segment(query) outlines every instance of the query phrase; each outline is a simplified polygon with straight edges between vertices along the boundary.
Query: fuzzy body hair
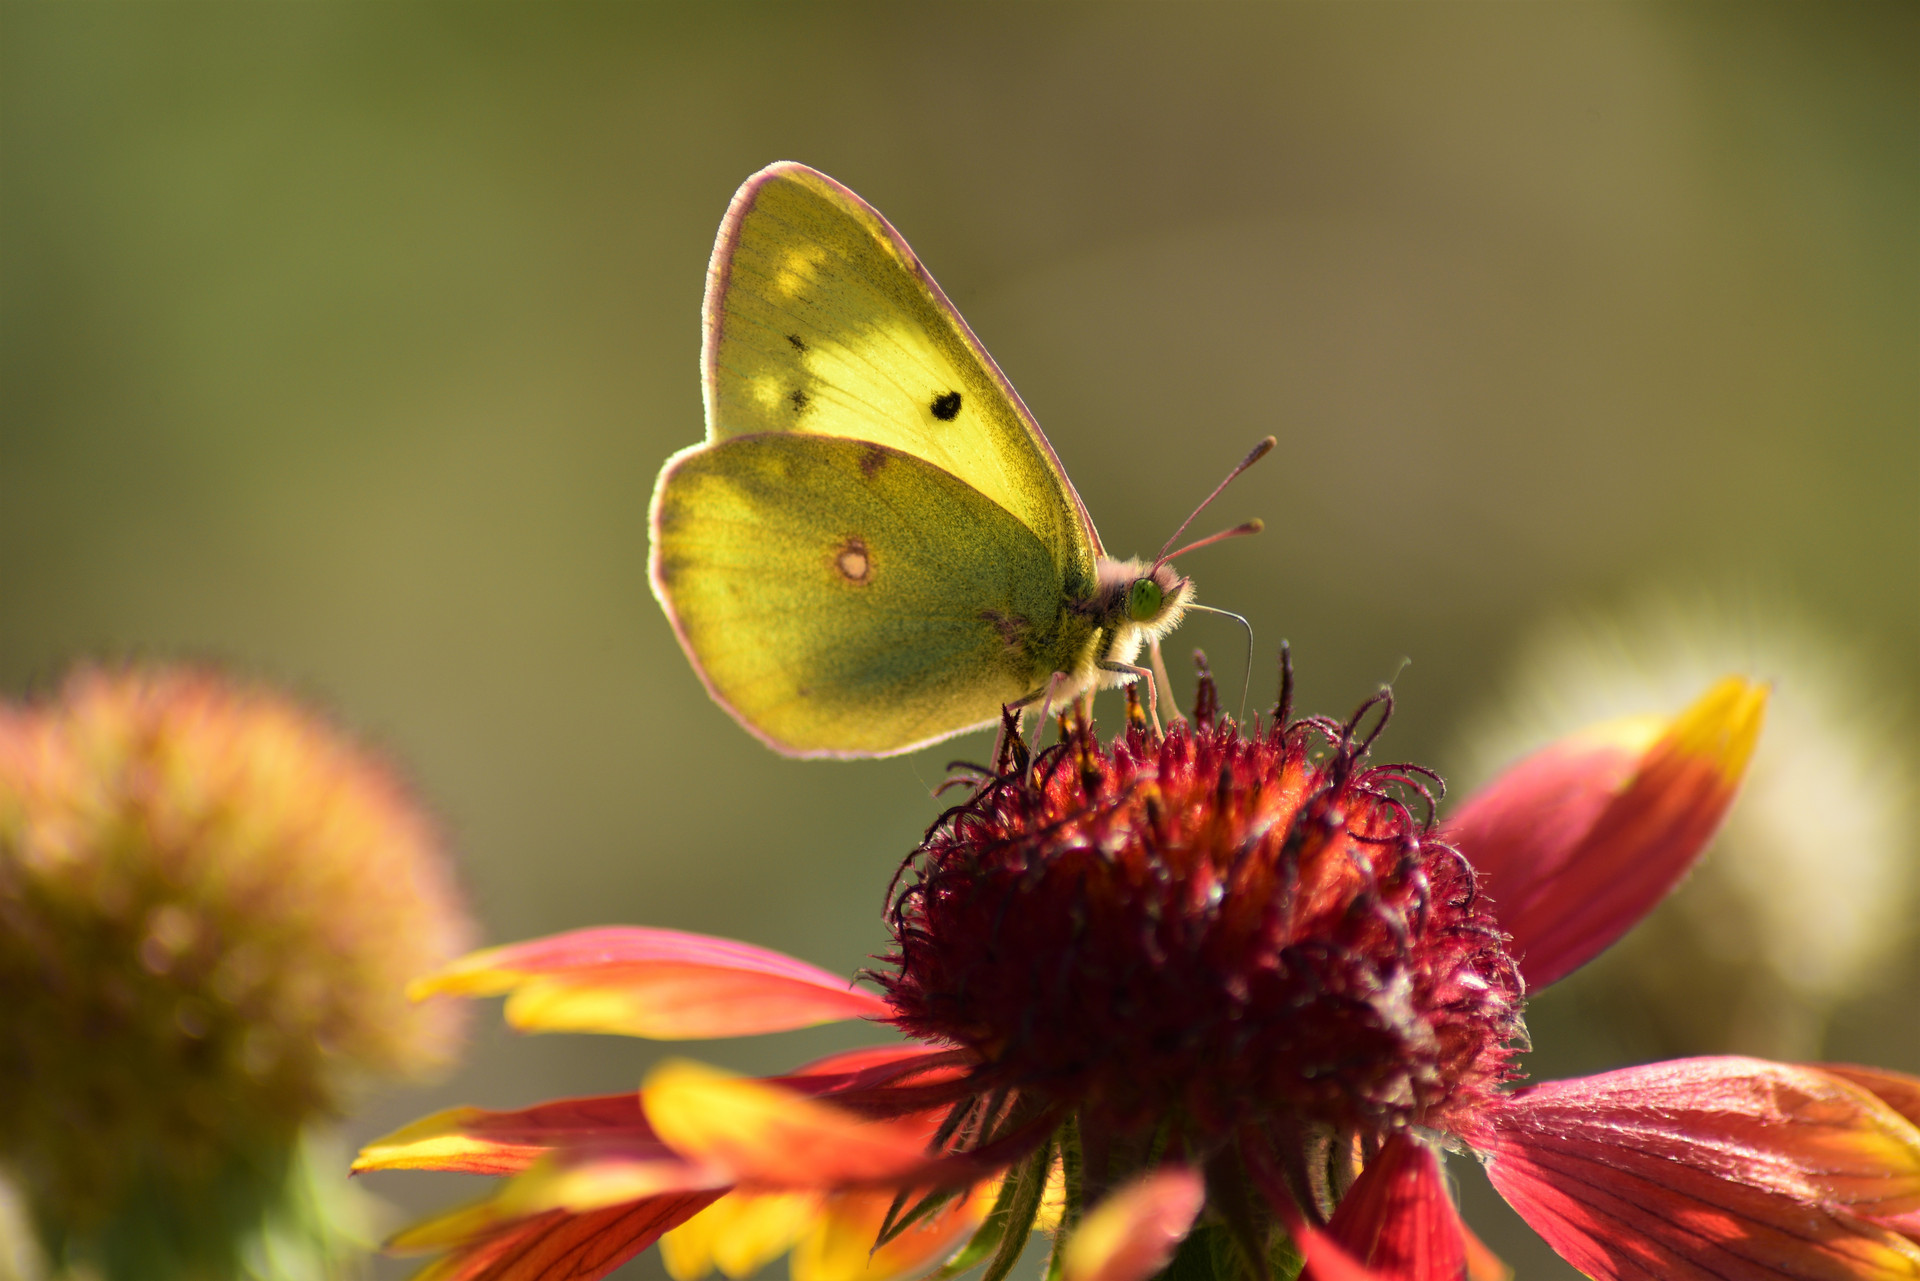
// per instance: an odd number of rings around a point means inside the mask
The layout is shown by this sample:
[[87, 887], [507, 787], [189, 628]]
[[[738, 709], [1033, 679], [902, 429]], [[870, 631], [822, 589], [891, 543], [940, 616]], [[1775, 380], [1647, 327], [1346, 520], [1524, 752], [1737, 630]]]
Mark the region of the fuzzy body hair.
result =
[[[1090, 691], [1124, 685], [1134, 679], [1130, 674], [1106, 669], [1102, 663], [1135, 664], [1143, 648], [1178, 628], [1195, 595], [1192, 580], [1179, 574], [1170, 564], [1154, 564], [1138, 558], [1123, 560], [1101, 557], [1097, 562], [1094, 595], [1073, 605], [1091, 617], [1096, 627], [1069, 676], [1071, 681], [1056, 693], [1056, 704]], [[1163, 599], [1159, 610], [1147, 620], [1134, 620], [1129, 609], [1129, 598], [1134, 582], [1151, 577], [1161, 589]]]

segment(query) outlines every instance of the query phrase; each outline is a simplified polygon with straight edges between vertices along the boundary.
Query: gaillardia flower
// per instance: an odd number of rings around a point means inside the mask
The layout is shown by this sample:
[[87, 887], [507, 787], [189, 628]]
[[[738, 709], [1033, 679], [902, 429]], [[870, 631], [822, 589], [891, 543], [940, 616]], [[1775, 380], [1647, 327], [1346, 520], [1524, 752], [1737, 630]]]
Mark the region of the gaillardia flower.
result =
[[1048, 1281], [1138, 1281], [1147, 1276], [1479, 1281], [1505, 1271], [1463, 1226], [1443, 1179], [1441, 1154], [1472, 1150], [1514, 1207], [1574, 1264], [1597, 1278], [1920, 1277], [1920, 1081], [1861, 1069], [1818, 1069], [1731, 1058], [1682, 1061], [1516, 1090], [1524, 989], [1566, 975], [1616, 939], [1684, 874], [1728, 808], [1760, 726], [1765, 691], [1731, 678], [1661, 726], [1600, 727], [1530, 758], [1436, 826], [1437, 779], [1421, 768], [1370, 763], [1370, 747], [1391, 705], [1383, 693], [1347, 722], [1292, 717], [1286, 677], [1279, 708], [1249, 733], [1222, 718], [1204, 678], [1194, 722], [1154, 736], [1138, 720], [1105, 745], [1081, 722], [1032, 762], [1009, 761], [938, 821], [903, 867], [890, 902], [894, 946], [870, 975], [879, 994], [749, 945], [652, 929], [595, 929], [476, 954], [417, 985], [423, 992], [508, 993], [507, 1019], [524, 1029], [613, 1031], [668, 1038], [756, 1033], [857, 1016], [892, 1024], [909, 1042], [838, 1055], [781, 1078], [746, 1080], [680, 1061], [656, 1067], [637, 1093], [565, 1100], [513, 1112], [450, 1110], [368, 1146], [357, 1169], [432, 1168], [510, 1175], [488, 1199], [402, 1233], [394, 1247], [445, 1251], [424, 1275], [442, 1281], [600, 1277], [656, 1239], [675, 1278], [742, 1276], [789, 1248], [795, 1281], [869, 1281], [932, 1269], [943, 1279], [976, 1264], [1001, 1281], [1036, 1228], [1054, 1236]]
[[373, 1077], [423, 1075], [447, 1063], [456, 1045], [460, 1010], [448, 1003], [409, 1007], [402, 995], [407, 977], [459, 955], [471, 934], [434, 826], [384, 764], [288, 697], [204, 670], [146, 665], [77, 670], [48, 698], [0, 707], [0, 1169], [16, 1179], [54, 1275], [117, 1278], [284, 1278], [326, 1274], [355, 1243], [340, 1241], [338, 1183], [314, 1184], [307, 1128], [332, 1119], [356, 1084]]

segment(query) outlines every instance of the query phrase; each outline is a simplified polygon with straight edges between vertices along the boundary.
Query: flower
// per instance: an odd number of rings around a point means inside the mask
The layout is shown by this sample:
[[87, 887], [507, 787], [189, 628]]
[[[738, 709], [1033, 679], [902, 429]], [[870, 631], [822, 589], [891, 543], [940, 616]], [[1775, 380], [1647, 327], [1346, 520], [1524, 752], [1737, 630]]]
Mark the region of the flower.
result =
[[18, 1179], [30, 1215], [56, 1269], [92, 1269], [110, 1277], [288, 1275], [302, 1235], [324, 1255], [335, 1193], [313, 1186], [307, 1127], [332, 1115], [360, 1080], [427, 1075], [452, 1057], [461, 1020], [453, 1003], [408, 1006], [404, 980], [461, 952], [470, 935], [436, 832], [384, 765], [286, 697], [203, 670], [158, 666], [78, 669], [46, 700], [0, 707], [0, 985], [8, 1006], [0, 1030], [0, 1160]]
[[1472, 1149], [1509, 1200], [1560, 1252], [1596, 1278], [1920, 1276], [1920, 1080], [1863, 1069], [1820, 1069], [1725, 1057], [1677, 1062], [1512, 1090], [1524, 987], [1568, 974], [1618, 937], [1684, 874], [1730, 805], [1760, 725], [1766, 691], [1732, 677], [1660, 727], [1600, 728], [1525, 761], [1435, 827], [1431, 773], [1369, 760], [1391, 700], [1383, 693], [1347, 722], [1291, 717], [1289, 673], [1272, 725], [1245, 733], [1221, 717], [1204, 679], [1194, 723], [1155, 737], [1137, 718], [1109, 745], [1080, 722], [1030, 765], [1012, 760], [937, 822], [903, 868], [890, 902], [895, 946], [872, 974], [878, 997], [763, 949], [657, 929], [599, 929], [478, 953], [420, 984], [418, 991], [509, 992], [508, 1019], [521, 1027], [741, 1035], [854, 1016], [893, 1024], [912, 1040], [824, 1060], [788, 1077], [749, 1081], [677, 1060], [656, 1067], [639, 1091], [500, 1113], [456, 1108], [365, 1148], [356, 1169], [436, 1168], [509, 1175], [490, 1198], [402, 1233], [395, 1246], [446, 1251], [424, 1275], [441, 1281], [601, 1276], [656, 1239], [679, 1281], [716, 1267], [739, 1277], [792, 1243], [795, 1281], [850, 1281], [985, 1264], [988, 1281], [1004, 1277], [1035, 1228], [1054, 1234], [1052, 1281], [1137, 1281], [1155, 1272], [1346, 1281], [1478, 1281], [1504, 1272], [1461, 1222], [1443, 1180], [1442, 1152]]

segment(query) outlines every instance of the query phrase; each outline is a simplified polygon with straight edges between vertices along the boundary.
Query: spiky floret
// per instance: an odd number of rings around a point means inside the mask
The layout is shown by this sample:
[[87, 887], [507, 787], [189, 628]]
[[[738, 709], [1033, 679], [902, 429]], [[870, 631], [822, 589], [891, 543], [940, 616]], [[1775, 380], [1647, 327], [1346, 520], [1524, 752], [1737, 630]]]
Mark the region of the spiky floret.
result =
[[1172, 1125], [1201, 1147], [1247, 1126], [1301, 1127], [1365, 1137], [1414, 1123], [1442, 1128], [1451, 1110], [1483, 1101], [1507, 1075], [1512, 1047], [1523, 1038], [1521, 978], [1465, 860], [1430, 832], [1429, 775], [1408, 766], [1367, 766], [1368, 736], [1353, 722], [1284, 719], [1251, 735], [1214, 716], [1207, 686], [1200, 720], [1157, 739], [1137, 727], [1103, 747], [1083, 725], [1035, 762], [1032, 780], [1003, 776], [944, 817], [908, 862], [892, 905], [893, 967], [878, 974], [902, 1031], [973, 1051], [981, 1090], [1007, 1089], [1080, 1115], [1083, 1126], [1117, 1135]]

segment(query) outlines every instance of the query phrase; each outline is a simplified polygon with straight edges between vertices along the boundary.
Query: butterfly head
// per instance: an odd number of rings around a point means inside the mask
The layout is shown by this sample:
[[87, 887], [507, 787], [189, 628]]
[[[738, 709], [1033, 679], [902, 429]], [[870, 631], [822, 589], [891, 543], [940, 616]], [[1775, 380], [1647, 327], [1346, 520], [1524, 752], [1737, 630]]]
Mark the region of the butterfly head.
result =
[[1165, 562], [1154, 563], [1136, 559], [1124, 561], [1102, 559], [1099, 566], [1100, 591], [1098, 597], [1101, 620], [1114, 634], [1126, 636], [1137, 644], [1167, 634], [1179, 624], [1194, 595], [1193, 582]]

